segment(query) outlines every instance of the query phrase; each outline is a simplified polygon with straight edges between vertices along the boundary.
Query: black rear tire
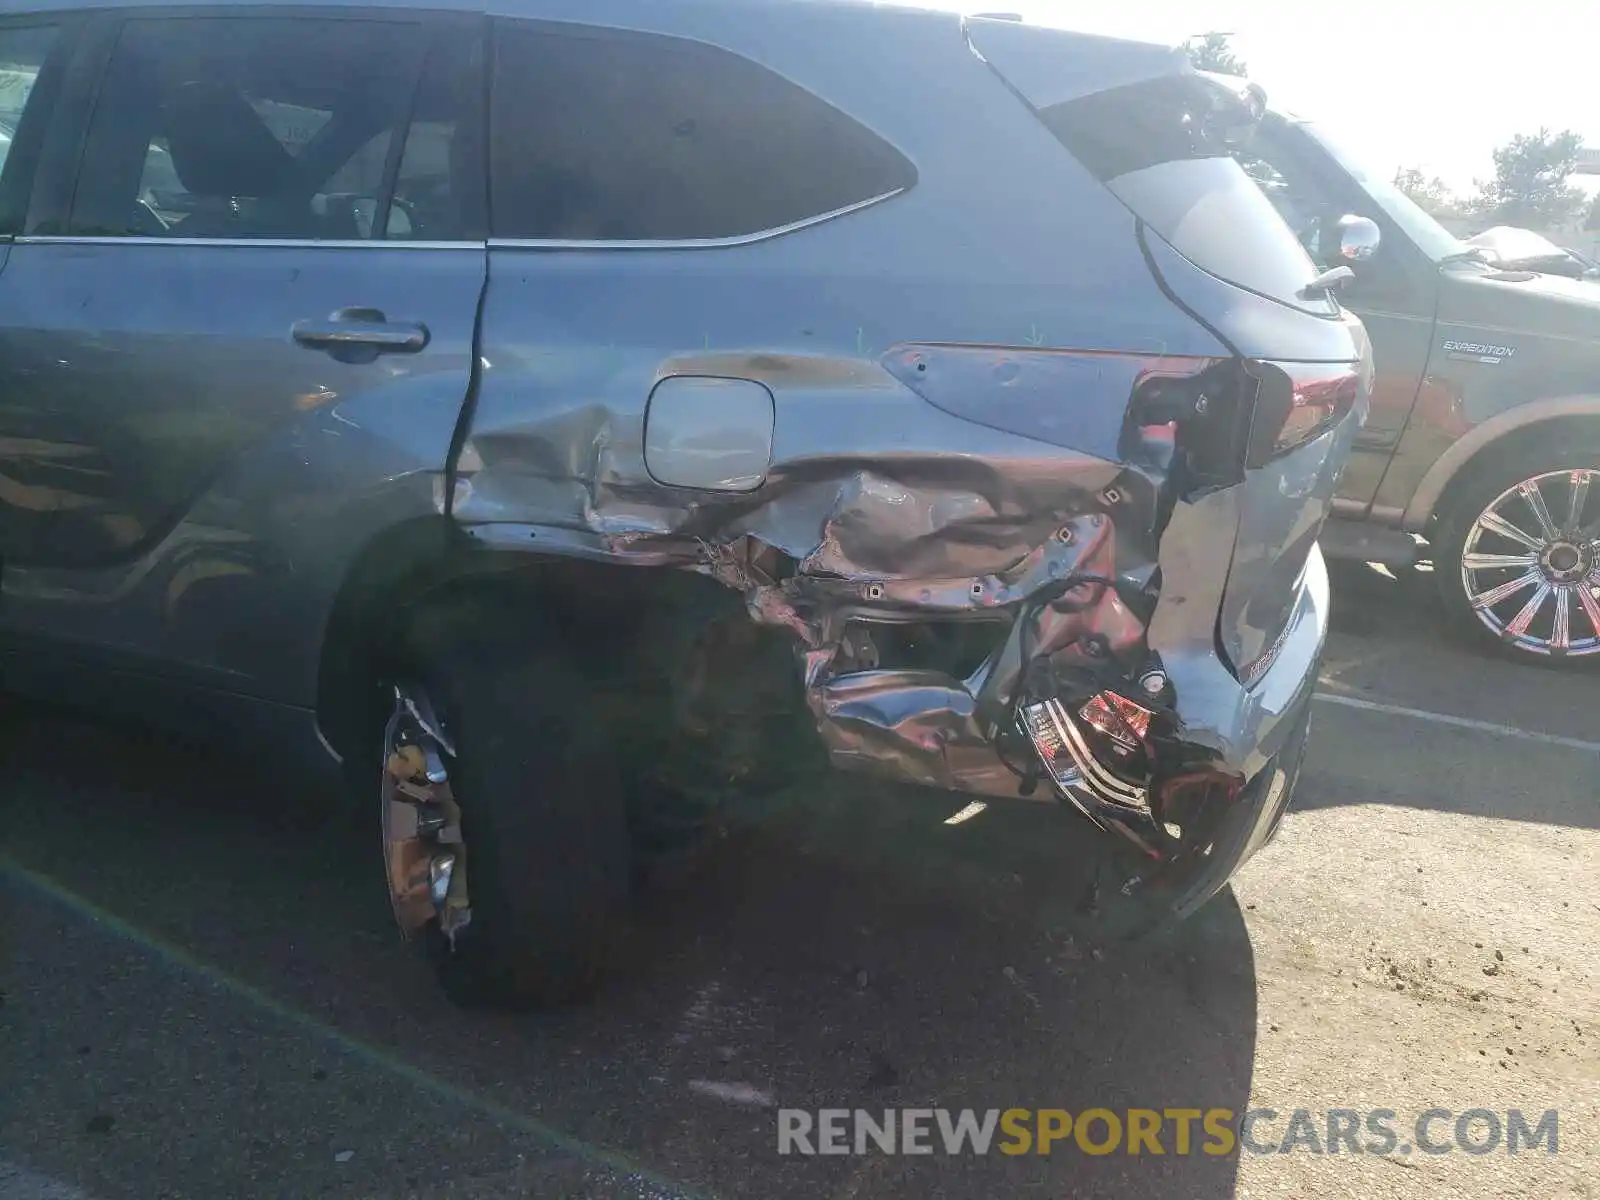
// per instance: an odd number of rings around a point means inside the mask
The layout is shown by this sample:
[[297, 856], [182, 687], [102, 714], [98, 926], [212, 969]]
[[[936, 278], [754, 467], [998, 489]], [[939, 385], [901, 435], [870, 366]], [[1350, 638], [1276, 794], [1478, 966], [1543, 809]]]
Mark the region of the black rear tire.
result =
[[436, 927], [428, 930], [428, 949], [439, 983], [450, 999], [463, 1006], [526, 1008], [571, 1004], [593, 997], [630, 897], [630, 855], [623, 765], [608, 738], [605, 673], [583, 659], [583, 639], [563, 639], [560, 630], [537, 630], [538, 617], [525, 607], [499, 615], [481, 600], [467, 599], [423, 613], [413, 624], [408, 657], [417, 679], [427, 691], [456, 753], [448, 765], [452, 791], [460, 807], [471, 921], [451, 942]]
[[[1600, 440], [1592, 434], [1585, 438], [1543, 439], [1494, 453], [1454, 490], [1440, 516], [1432, 540], [1435, 585], [1450, 623], [1461, 638], [1492, 655], [1529, 665], [1589, 669], [1600, 668], [1600, 654], [1555, 655], [1531, 649], [1488, 628], [1474, 607], [1461, 569], [1467, 540], [1479, 515], [1501, 495], [1519, 483], [1548, 472], [1575, 470], [1600, 471]], [[1574, 636], [1600, 633], [1589, 630], [1587, 614], [1576, 605], [1572, 605], [1571, 620]], [[1586, 510], [1592, 514], [1600, 503], [1600, 479], [1598, 478]], [[1499, 542], [1501, 549], [1516, 550], [1515, 544]], [[1530, 590], [1516, 597], [1511, 603], [1531, 595]], [[1561, 521], [1564, 513], [1554, 513], [1554, 520]]]

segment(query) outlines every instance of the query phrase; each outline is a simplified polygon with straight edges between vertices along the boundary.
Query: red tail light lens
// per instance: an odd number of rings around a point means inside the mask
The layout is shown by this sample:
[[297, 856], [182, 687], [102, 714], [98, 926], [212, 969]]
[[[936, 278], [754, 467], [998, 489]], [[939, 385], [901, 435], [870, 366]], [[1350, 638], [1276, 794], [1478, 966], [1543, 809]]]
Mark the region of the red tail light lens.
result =
[[1291, 363], [1256, 361], [1250, 366], [1260, 383], [1250, 437], [1249, 465], [1257, 466], [1322, 434], [1351, 412], [1359, 399], [1361, 382], [1357, 363]]
[[1113, 692], [1101, 692], [1089, 700], [1080, 711], [1080, 718], [1112, 742], [1123, 756], [1141, 747], [1147, 735], [1153, 714], [1148, 710]]

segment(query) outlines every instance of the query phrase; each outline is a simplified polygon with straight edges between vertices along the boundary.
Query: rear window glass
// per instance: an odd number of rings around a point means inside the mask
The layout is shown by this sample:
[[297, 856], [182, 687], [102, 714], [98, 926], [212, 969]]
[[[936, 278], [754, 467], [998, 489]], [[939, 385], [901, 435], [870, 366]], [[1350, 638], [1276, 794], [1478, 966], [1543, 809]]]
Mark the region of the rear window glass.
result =
[[1232, 157], [1228, 108], [1220, 103], [1220, 91], [1196, 76], [1176, 75], [1104, 91], [1046, 108], [1040, 115], [1057, 138], [1137, 216], [1195, 265], [1235, 284], [1309, 311], [1330, 312], [1330, 302], [1322, 297], [1302, 301], [1297, 294], [1319, 273], [1305, 250], [1260, 189]]

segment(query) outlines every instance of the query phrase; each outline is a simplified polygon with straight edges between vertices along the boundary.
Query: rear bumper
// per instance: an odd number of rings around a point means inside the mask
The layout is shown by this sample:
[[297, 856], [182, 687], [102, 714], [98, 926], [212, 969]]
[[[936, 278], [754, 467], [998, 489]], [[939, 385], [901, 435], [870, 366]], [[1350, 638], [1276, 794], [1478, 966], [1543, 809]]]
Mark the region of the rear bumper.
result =
[[1177, 503], [1160, 544], [1161, 596], [1147, 630], [1147, 645], [1161, 658], [1175, 688], [1184, 741], [1210, 752], [1217, 767], [1251, 782], [1280, 756], [1313, 690], [1329, 627], [1329, 583], [1325, 560], [1316, 538], [1333, 477], [1327, 463], [1342, 463], [1355, 422], [1354, 417], [1285, 460], [1286, 468], [1313, 480], [1294, 537], [1277, 542], [1277, 546], [1307, 541], [1297, 581], [1281, 575], [1286, 603], [1274, 602], [1273, 616], [1283, 613], [1282, 621], [1262, 622], [1261, 642], [1242, 671], [1233, 670], [1221, 650], [1217, 598], [1227, 594], [1245, 545], [1258, 557], [1267, 543], [1237, 534], [1250, 515], [1243, 510], [1255, 501], [1246, 487], [1218, 491]]
[[1180, 536], [1164, 545], [1163, 570], [1171, 573], [1150, 629], [1152, 650], [1160, 654], [1177, 693], [1183, 740], [1209, 757], [1208, 768], [1235, 783], [1232, 788], [1208, 788], [1200, 811], [1189, 810], [1195, 828], [1176, 844], [1161, 840], [1162, 808], [1134, 817], [1112, 798], [1075, 787], [1069, 792], [1074, 804], [1100, 828], [1129, 834], [1137, 850], [1124, 891], [1139, 888], [1144, 921], [1186, 917], [1210, 899], [1274, 834], [1292, 798], [1306, 749], [1312, 701], [1329, 626], [1330, 589], [1321, 549], [1313, 545], [1293, 599], [1288, 622], [1251, 683], [1241, 682], [1226, 666], [1216, 644], [1215, 608], [1187, 602], [1192, 595], [1208, 596], [1220, 565], [1183, 526], [1189, 520], [1216, 529], [1230, 498], [1221, 493], [1179, 511], [1175, 518]]
[[1178, 872], [1165, 883], [1172, 893], [1166, 904], [1174, 917], [1187, 917], [1217, 893], [1250, 858], [1275, 835], [1298, 783], [1309, 735], [1310, 695], [1293, 715], [1286, 736], [1267, 766], [1246, 785], [1202, 865], [1190, 872]]
[[1216, 829], [1208, 853], [1186, 866], [1179, 862], [1162, 882], [1165, 904], [1176, 917], [1187, 916], [1217, 892], [1240, 867], [1274, 835], [1293, 797], [1308, 740], [1311, 706], [1328, 629], [1330, 592], [1326, 568], [1320, 549], [1313, 549], [1291, 623], [1275, 661], [1254, 686], [1246, 689], [1217, 664], [1226, 681], [1211, 678], [1211, 672], [1197, 661], [1184, 664], [1191, 676], [1204, 675], [1210, 688], [1206, 719], [1226, 758], [1243, 769], [1247, 781]]
[[1227, 582], [1244, 489], [1226, 489], [1177, 503], [1160, 543], [1161, 595], [1146, 631], [1149, 650], [1158, 657], [1172, 685], [1182, 744], [1211, 771], [1236, 782], [1234, 790], [1207, 799], [1201, 817], [1177, 844], [1162, 837], [1160, 815], [1153, 808], [1141, 811], [1087, 786], [1019, 791], [1018, 776], [1000, 764], [980, 701], [981, 687], [929, 673], [872, 671], [825, 678], [815, 689], [822, 732], [837, 765], [865, 769], [932, 786], [1005, 796], [1065, 799], [1118, 843], [1133, 846], [1142, 865], [1134, 868], [1146, 893], [1160, 892], [1161, 905], [1185, 914], [1209, 898], [1268, 839], [1288, 804], [1304, 748], [1310, 706], [1329, 625], [1329, 580], [1322, 553], [1313, 541], [1288, 605], [1287, 620], [1243, 681], [1231, 670], [1219, 647], [1217, 601]]

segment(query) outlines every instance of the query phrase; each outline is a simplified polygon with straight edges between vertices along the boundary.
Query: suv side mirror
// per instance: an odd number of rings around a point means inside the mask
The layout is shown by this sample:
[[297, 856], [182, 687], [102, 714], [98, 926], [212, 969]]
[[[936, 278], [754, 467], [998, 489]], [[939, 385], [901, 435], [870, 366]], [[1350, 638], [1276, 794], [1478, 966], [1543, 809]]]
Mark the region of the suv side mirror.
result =
[[1369, 218], [1347, 214], [1334, 221], [1331, 229], [1326, 229], [1319, 238], [1320, 257], [1325, 262], [1332, 264], [1352, 264], [1373, 258], [1381, 242], [1381, 233], [1377, 224]]

